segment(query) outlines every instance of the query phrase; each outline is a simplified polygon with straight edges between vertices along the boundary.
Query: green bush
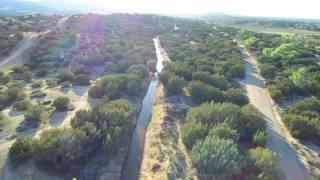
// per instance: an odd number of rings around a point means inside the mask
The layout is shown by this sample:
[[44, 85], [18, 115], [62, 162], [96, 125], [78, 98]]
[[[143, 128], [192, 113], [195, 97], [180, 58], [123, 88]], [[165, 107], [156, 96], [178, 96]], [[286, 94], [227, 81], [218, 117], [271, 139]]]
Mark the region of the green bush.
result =
[[31, 86], [33, 87], [31, 88], [39, 88], [43, 86], [44, 84], [44, 82], [40, 80], [32, 82]]
[[23, 80], [24, 80], [28, 82], [30, 82], [32, 79], [32, 72], [28, 71], [25, 71], [22, 75]]
[[268, 79], [272, 79], [274, 78], [276, 74], [275, 74], [277, 69], [276, 68], [274, 65], [270, 64], [260, 64], [259, 66], [261, 75], [265, 78]]
[[137, 65], [132, 65], [128, 70], [127, 72], [129, 73], [133, 73], [137, 74], [141, 77], [147, 77], [149, 76], [149, 72], [145, 66], [146, 65], [140, 64], [135, 64]]
[[253, 142], [255, 146], [258, 146], [265, 147], [267, 143], [268, 138], [266, 132], [264, 131], [257, 131], [254, 136], [253, 138]]
[[260, 175], [257, 177], [261, 177], [263, 179], [273, 179], [275, 180], [280, 179], [277, 172], [276, 167], [276, 155], [270, 150], [265, 148], [257, 147], [259, 148], [251, 149], [249, 151], [249, 158], [253, 163], [256, 167], [258, 167], [260, 171]]
[[36, 106], [29, 107], [29, 109], [24, 113], [24, 117], [26, 121], [34, 122], [38, 123], [44, 120], [43, 117], [44, 119], [44, 111], [42, 106], [38, 105]]
[[205, 138], [208, 132], [208, 127], [204, 126], [201, 123], [197, 122], [191, 121], [184, 124], [181, 131], [181, 136], [182, 140], [188, 149], [192, 149], [193, 145], [197, 142], [195, 141]]
[[72, 82], [74, 78], [74, 74], [68, 69], [64, 69], [60, 71], [58, 76], [59, 82], [65, 82], [67, 81]]
[[19, 163], [23, 161], [28, 160], [32, 155], [32, 139], [29, 137], [18, 137], [14, 143], [11, 146], [9, 150], [10, 159], [14, 162], [12, 163]]
[[317, 127], [315, 126], [314, 121], [311, 120], [306, 116], [295, 114], [287, 114], [289, 115], [284, 115], [284, 116], [283, 120], [290, 132], [291, 132], [292, 136], [303, 139], [309, 139], [316, 138], [319, 134], [317, 131]]
[[200, 103], [211, 101], [217, 102], [221, 102], [224, 100], [224, 96], [223, 92], [219, 90], [219, 89], [204, 83], [200, 81], [191, 81], [188, 85], [187, 89], [191, 96], [191, 97], [195, 102]]
[[0, 78], [0, 85], [4, 85], [8, 83], [9, 83], [10, 79], [11, 78], [7, 75], [1, 75]]
[[67, 171], [71, 168], [74, 163], [87, 158], [92, 149], [90, 149], [90, 141], [89, 143], [85, 132], [81, 130], [77, 129], [66, 129], [54, 128], [45, 131], [41, 133], [39, 138], [35, 139], [33, 146], [34, 159], [39, 162], [51, 166], [55, 169], [59, 171]]
[[209, 131], [208, 136], [213, 136], [217, 137], [221, 139], [228, 139], [238, 143], [239, 135], [236, 130], [232, 129], [229, 124], [224, 123], [220, 123], [215, 126]]
[[53, 102], [53, 106], [54, 106], [56, 110], [60, 111], [64, 111], [68, 110], [68, 109], [70, 105], [70, 101], [68, 97], [60, 97], [56, 98]]
[[78, 74], [80, 75], [76, 75], [73, 81], [74, 84], [82, 86], [86, 86], [90, 85], [90, 76], [83, 74]]
[[171, 77], [170, 77], [166, 86], [170, 94], [175, 95], [181, 94], [182, 93], [182, 89], [186, 86], [186, 80], [185, 82], [184, 78], [177, 76], [173, 76]]
[[11, 69], [13, 73], [22, 73], [26, 71], [27, 69], [27, 67], [21, 64], [17, 64], [19, 65], [14, 65]]
[[166, 86], [171, 76], [172, 77], [173, 76], [172, 73], [168, 72], [170, 71], [164, 70], [159, 74], [159, 79], [162, 83], [162, 84]]
[[245, 105], [249, 103], [249, 100], [247, 96], [241, 89], [231, 88], [232, 89], [228, 89], [225, 93], [225, 96], [227, 101], [238, 105], [241, 106]]
[[115, 99], [121, 95], [121, 93], [136, 94], [140, 91], [141, 86], [141, 79], [138, 75], [134, 74], [108, 74], [95, 83], [95, 85], [90, 88], [89, 93], [88, 91], [90, 97], [96, 98], [100, 98], [104, 96], [106, 96], [110, 99]]
[[4, 114], [0, 111], [0, 130], [1, 132], [1, 127], [3, 127], [5, 123], [4, 120], [5, 122], [5, 118], [6, 119]]
[[53, 88], [53, 87], [57, 86], [57, 81], [55, 80], [46, 80], [46, 83], [49, 88]]
[[47, 69], [42, 68], [41, 70], [40, 68], [40, 70], [36, 72], [36, 76], [39, 77], [44, 77], [49, 73]]
[[13, 105], [13, 109], [20, 111], [24, 111], [28, 109], [28, 108], [32, 106], [32, 104], [30, 100], [28, 99], [22, 99], [24, 100], [16, 101]]
[[236, 145], [233, 141], [219, 138], [215, 137], [208, 136], [204, 141], [198, 141], [192, 149], [191, 154], [191, 158], [198, 170], [200, 177], [204, 179], [213, 179], [218, 178], [225, 174], [231, 174], [240, 171], [241, 165], [241, 157]]

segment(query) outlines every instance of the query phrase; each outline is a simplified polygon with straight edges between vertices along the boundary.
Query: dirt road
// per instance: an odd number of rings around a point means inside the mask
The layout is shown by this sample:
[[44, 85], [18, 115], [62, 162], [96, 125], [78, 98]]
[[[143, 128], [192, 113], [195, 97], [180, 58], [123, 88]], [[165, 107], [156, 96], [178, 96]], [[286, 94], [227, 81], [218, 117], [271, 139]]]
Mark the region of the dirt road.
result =
[[304, 180], [309, 179], [305, 169], [300, 160], [295, 150], [292, 146], [288, 140], [289, 138], [285, 128], [282, 123], [279, 115], [277, 111], [275, 110], [272, 99], [271, 99], [267, 90], [264, 84], [264, 79], [259, 75], [256, 58], [252, 57], [246, 48], [238, 42], [239, 47], [245, 57], [246, 65], [246, 74], [245, 78], [242, 82], [246, 89], [249, 98], [251, 103], [257, 108], [265, 119], [267, 123], [267, 131], [269, 139], [267, 146], [274, 151], [277, 155], [278, 159], [278, 168], [282, 174], [283, 179], [292, 180]]

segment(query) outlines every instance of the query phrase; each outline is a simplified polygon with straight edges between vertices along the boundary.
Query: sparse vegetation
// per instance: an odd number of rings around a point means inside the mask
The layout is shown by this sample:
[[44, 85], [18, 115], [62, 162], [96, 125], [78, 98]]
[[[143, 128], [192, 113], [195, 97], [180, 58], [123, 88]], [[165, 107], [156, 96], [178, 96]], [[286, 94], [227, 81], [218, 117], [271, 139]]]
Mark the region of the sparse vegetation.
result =
[[68, 109], [70, 105], [70, 101], [68, 97], [59, 97], [57, 98], [53, 101], [53, 105], [57, 111], [64, 111], [68, 110]]

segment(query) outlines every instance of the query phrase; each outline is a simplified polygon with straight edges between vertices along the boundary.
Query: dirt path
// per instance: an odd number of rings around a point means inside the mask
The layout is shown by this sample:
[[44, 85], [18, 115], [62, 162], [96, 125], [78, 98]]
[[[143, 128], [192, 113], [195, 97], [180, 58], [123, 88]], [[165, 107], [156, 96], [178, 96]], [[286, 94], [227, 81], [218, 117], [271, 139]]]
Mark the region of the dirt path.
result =
[[[34, 32], [24, 33], [24, 39], [20, 42], [18, 44], [15, 48], [13, 48], [10, 54], [6, 57], [2, 59], [0, 59], [0, 69], [4, 69], [9, 67], [13, 65], [14, 64], [22, 64], [27, 62], [30, 55], [28, 51], [30, 49], [35, 45], [39, 36], [47, 33], [51, 31], [49, 30], [45, 30], [45, 31], [38, 33]], [[65, 23], [68, 19], [70, 17], [64, 17], [59, 20], [56, 25], [53, 29], [57, 28], [61, 30], [62, 31], [64, 31], [65, 27]]]
[[0, 61], [0, 68], [3, 69], [4, 69], [11, 66], [11, 65], [26, 62], [25, 60], [27, 55], [25, 55], [25, 52], [29, 49], [33, 47], [34, 43], [38, 36], [38, 34], [34, 33], [25, 33], [25, 37], [24, 38], [12, 51], [9, 56]]
[[306, 171], [306, 170], [301, 162], [301, 157], [297, 155], [297, 153], [292, 145], [289, 140], [290, 136], [287, 131], [282, 122], [278, 113], [275, 108], [273, 100], [271, 99], [267, 90], [264, 84], [264, 80], [259, 74], [259, 72], [256, 59], [252, 56], [250, 54], [246, 48], [238, 42], [238, 46], [245, 57], [246, 65], [246, 74], [245, 78], [242, 82], [246, 89], [249, 98], [251, 103], [260, 111], [262, 115], [265, 119], [267, 123], [267, 132], [269, 137], [268, 146], [271, 149], [277, 154], [278, 160], [278, 167], [281, 172], [284, 179], [291, 180], [305, 180], [310, 179]]

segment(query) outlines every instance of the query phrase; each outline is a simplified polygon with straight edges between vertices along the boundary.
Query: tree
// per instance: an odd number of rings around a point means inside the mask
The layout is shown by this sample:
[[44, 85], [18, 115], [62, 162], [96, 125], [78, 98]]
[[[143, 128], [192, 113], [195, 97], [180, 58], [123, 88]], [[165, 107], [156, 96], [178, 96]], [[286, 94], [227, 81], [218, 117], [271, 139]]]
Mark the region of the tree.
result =
[[236, 145], [232, 140], [221, 139], [217, 137], [213, 136], [209, 136], [203, 141], [197, 141], [197, 142], [192, 149], [191, 153], [191, 157], [196, 166], [201, 177], [205, 179], [211, 179], [215, 177], [223, 176], [225, 174], [231, 174], [240, 171], [241, 163], [241, 157]]
[[15, 163], [19, 163], [23, 161], [28, 160], [32, 155], [32, 139], [29, 137], [18, 137], [14, 143], [11, 146], [9, 150], [10, 159]]
[[167, 86], [166, 86], [170, 94], [175, 95], [177, 95], [181, 93], [183, 88], [184, 86], [185, 88], [186, 82], [182, 77], [177, 76], [173, 76], [171, 77], [170, 77], [168, 81]]
[[227, 101], [238, 105], [241, 106], [248, 104], [249, 100], [247, 96], [245, 95], [241, 89], [237, 88], [230, 88], [232, 89], [228, 89], [225, 93], [225, 96]]
[[53, 106], [57, 109], [55, 110], [62, 111], [68, 110], [70, 103], [70, 101], [68, 97], [60, 97], [56, 98], [53, 102]]

